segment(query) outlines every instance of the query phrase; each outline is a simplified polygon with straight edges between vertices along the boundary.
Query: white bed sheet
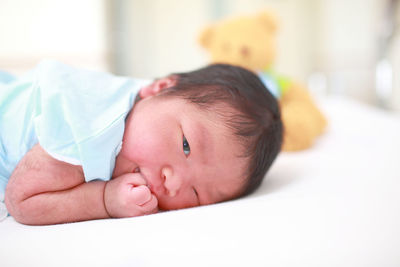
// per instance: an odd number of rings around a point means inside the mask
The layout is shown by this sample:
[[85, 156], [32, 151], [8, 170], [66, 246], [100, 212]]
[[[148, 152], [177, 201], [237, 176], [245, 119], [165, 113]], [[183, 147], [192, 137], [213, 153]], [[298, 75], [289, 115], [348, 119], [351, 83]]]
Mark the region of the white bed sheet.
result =
[[93, 221], [61, 225], [38, 227], [25, 226], [17, 223], [10, 217], [0, 224], [0, 266], [248, 266], [400, 266], [400, 117], [342, 98], [328, 98], [320, 101], [320, 106], [326, 113], [330, 123], [326, 134], [320, 138], [312, 149], [296, 153], [281, 153], [261, 187], [254, 195], [239, 200], [208, 206], [127, 219]]

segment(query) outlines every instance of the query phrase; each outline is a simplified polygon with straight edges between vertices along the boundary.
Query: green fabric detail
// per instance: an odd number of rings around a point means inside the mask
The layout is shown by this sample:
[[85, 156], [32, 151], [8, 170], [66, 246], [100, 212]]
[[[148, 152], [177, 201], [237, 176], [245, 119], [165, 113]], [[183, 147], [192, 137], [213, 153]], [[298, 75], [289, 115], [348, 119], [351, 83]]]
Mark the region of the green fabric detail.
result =
[[277, 82], [279, 91], [281, 96], [288, 90], [291, 85], [292, 82], [291, 81], [288, 77], [276, 74], [272, 69], [268, 69], [264, 72], [270, 76]]

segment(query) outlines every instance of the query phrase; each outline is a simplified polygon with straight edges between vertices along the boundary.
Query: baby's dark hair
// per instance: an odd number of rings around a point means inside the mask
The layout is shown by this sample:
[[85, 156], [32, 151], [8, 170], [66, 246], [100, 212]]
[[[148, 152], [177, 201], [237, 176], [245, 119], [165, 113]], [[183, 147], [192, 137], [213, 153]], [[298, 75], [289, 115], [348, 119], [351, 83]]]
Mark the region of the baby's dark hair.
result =
[[[178, 96], [196, 105], [201, 109], [210, 110], [216, 110], [226, 123], [226, 126], [233, 130], [234, 134], [245, 149], [243, 156], [248, 159], [247, 180], [238, 197], [249, 194], [259, 187], [265, 175], [281, 149], [283, 129], [278, 102], [256, 75], [252, 72], [241, 67], [224, 64], [215, 64], [191, 72], [172, 74], [177, 77], [177, 82], [175, 86], [166, 89], [161, 95]], [[214, 108], [219, 104], [227, 104], [229, 109], [218, 109]]]

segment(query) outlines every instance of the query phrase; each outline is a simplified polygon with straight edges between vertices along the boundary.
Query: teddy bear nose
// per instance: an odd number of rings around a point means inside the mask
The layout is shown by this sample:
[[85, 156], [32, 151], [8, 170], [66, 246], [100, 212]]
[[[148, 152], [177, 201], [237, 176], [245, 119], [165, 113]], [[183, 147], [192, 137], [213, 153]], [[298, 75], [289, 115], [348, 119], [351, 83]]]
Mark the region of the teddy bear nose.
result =
[[242, 57], [246, 57], [245, 58], [249, 57], [250, 53], [249, 48], [246, 46], [242, 46], [240, 50], [240, 55], [241, 53]]

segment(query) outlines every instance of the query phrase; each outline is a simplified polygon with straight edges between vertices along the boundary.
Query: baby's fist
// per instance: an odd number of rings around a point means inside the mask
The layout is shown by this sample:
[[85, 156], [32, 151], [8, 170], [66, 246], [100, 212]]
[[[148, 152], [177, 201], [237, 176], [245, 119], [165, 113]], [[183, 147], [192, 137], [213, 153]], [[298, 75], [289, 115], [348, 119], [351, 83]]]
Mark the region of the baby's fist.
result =
[[154, 196], [146, 185], [146, 182], [140, 174], [141, 173], [127, 173], [108, 181], [105, 187], [104, 198], [105, 207], [108, 213], [112, 217], [133, 217], [157, 212], [158, 201], [156, 197]]

